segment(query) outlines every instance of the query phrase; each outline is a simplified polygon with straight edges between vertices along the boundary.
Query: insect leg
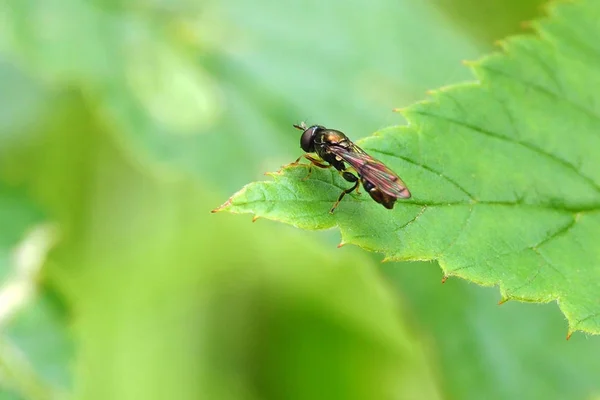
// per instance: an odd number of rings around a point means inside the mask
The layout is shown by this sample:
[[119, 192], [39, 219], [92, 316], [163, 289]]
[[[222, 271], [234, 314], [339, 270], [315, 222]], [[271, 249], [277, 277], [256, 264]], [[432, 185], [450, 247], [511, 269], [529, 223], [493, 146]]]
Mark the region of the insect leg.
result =
[[358, 178], [355, 175], [348, 171], [342, 171], [341, 173], [344, 179], [348, 181], [349, 182], [356, 182]]
[[306, 180], [311, 176], [312, 172], [312, 167], [313, 165], [317, 167], [325, 169], [330, 168], [333, 166], [330, 164], [323, 164], [320, 160], [316, 159], [311, 156], [307, 154], [304, 154], [304, 155], [300, 157], [304, 157], [310, 161], [311, 162], [308, 166], [308, 173], [306, 177], [302, 180]]
[[[348, 181], [351, 182], [356, 182], [358, 178], [352, 173], [346, 170], [340, 172], [343, 178]], [[357, 193], [360, 194], [359, 188], [360, 190], [360, 185], [357, 185], [356, 188]]]
[[307, 154], [302, 155], [311, 162], [311, 164], [324, 169], [332, 167], [332, 165], [330, 164], [324, 164], [323, 165], [322, 160], [316, 159], [313, 157]]
[[330, 213], [333, 213], [345, 195], [352, 192], [353, 191], [358, 187], [359, 183], [358, 177], [357, 177], [353, 174], [349, 172], [346, 171], [342, 174], [344, 178], [345, 179], [350, 182], [354, 182], [354, 185], [350, 188], [342, 191], [342, 192], [330, 210]]
[[304, 154], [299, 157], [293, 162], [287, 165], [290, 166], [301, 165], [305, 165], [307, 164], [300, 164], [299, 162], [302, 158], [306, 158], [307, 159], [313, 164], [321, 168], [329, 168], [333, 165], [327, 165], [322, 163], [322, 160], [317, 159], [313, 157], [308, 154]]

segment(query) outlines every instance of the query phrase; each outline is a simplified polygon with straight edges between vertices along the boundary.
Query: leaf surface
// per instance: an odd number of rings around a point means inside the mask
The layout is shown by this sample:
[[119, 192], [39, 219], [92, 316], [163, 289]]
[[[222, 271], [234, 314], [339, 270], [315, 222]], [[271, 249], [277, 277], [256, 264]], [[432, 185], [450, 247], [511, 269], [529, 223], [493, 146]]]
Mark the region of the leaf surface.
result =
[[410, 126], [385, 129], [359, 143], [368, 153], [384, 162], [401, 176], [414, 195], [410, 200], [398, 202], [394, 210], [388, 211], [363, 194], [347, 196], [333, 215], [328, 214], [329, 207], [348, 185], [335, 170], [317, 170], [305, 181], [306, 168], [288, 167], [273, 175], [274, 181], [251, 183], [233, 196], [221, 209], [277, 220], [307, 229], [341, 228], [342, 241], [385, 254], [388, 260], [437, 260], [447, 276], [458, 276], [483, 285], [499, 285], [504, 301], [511, 299], [536, 302], [557, 301], [569, 322], [569, 333], [578, 330], [600, 334], [600, 205], [600, 97], [595, 89], [599, 81], [600, 41], [600, 4], [589, 1], [553, 7], [550, 18], [534, 24], [539, 36], [514, 37], [503, 43], [504, 51], [472, 64], [478, 82], [457, 85], [435, 92], [432, 100], [414, 105], [404, 110]]

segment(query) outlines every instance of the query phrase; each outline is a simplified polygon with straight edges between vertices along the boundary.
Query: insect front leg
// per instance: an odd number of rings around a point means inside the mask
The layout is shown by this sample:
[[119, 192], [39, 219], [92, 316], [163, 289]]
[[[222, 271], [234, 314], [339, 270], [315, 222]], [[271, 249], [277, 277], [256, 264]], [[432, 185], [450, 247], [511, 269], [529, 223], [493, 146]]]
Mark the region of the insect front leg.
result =
[[304, 164], [300, 164], [300, 162], [299, 162], [302, 158], [306, 158], [307, 159], [313, 164], [321, 168], [329, 168], [333, 165], [327, 165], [322, 163], [322, 160], [318, 159], [315, 158], [308, 154], [304, 154], [299, 157], [293, 162], [287, 165], [291, 166], [300, 165], [310, 166], [311, 165]]
[[330, 210], [330, 213], [333, 213], [345, 195], [350, 193], [356, 189], [360, 183], [358, 177], [351, 173], [347, 171], [343, 171], [342, 175], [344, 179], [350, 182], [354, 182], [354, 185], [350, 188], [342, 191], [342, 192]]
[[311, 162], [308, 166], [308, 173], [306, 177], [302, 179], [303, 181], [308, 180], [312, 173], [312, 167], [313, 165], [317, 167], [325, 169], [330, 168], [333, 166], [330, 164], [323, 164], [322, 161], [313, 157], [308, 154], [304, 154], [304, 155], [300, 157], [297, 161], [301, 158], [303, 157], [309, 160]]

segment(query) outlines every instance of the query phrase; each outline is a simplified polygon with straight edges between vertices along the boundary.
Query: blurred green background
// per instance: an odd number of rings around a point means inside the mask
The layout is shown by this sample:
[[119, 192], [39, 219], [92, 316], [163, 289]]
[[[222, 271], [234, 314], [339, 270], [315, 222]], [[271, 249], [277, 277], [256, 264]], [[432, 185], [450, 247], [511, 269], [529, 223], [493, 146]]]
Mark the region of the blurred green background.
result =
[[441, 272], [435, 263], [380, 263], [381, 257], [347, 246], [337, 250], [338, 231], [304, 232], [269, 221], [250, 222], [250, 217], [208, 213], [236, 190], [300, 156], [299, 136], [290, 124], [304, 120], [340, 129], [356, 140], [386, 126], [405, 123], [392, 109], [425, 98], [426, 90], [473, 78], [461, 62], [493, 51], [492, 41], [521, 31], [521, 22], [543, 15], [540, 0], [459, 0], [289, 1], [279, 2], [236, 0], [230, 2], [178, 0], [127, 1], [9, 0], [0, 3], [0, 386], [0, 399], [482, 399], [592, 399], [600, 397], [600, 340], [577, 333], [566, 342], [567, 325], [557, 306], [510, 303], [498, 307], [499, 291], [452, 279], [441, 286]]

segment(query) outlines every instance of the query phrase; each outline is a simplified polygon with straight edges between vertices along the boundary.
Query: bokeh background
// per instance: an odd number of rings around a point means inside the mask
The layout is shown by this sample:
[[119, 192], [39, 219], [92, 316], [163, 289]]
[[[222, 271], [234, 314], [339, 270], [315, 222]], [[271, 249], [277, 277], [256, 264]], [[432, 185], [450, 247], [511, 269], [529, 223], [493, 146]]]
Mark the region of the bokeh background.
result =
[[520, 23], [544, 15], [541, 0], [402, 0], [306, 1], [77, 0], [5, 0], [0, 9], [0, 399], [538, 399], [600, 399], [600, 340], [577, 333], [566, 342], [567, 324], [555, 304], [537, 305], [510, 302], [498, 307], [499, 292], [452, 278], [443, 285], [437, 263], [381, 263], [381, 257], [347, 245], [338, 250], [339, 232], [304, 232], [273, 222], [210, 212], [238, 189], [300, 156], [299, 135], [290, 125], [302, 120], [334, 127], [357, 139], [404, 120], [391, 110], [426, 98], [426, 90], [474, 78], [460, 61], [476, 59], [494, 50], [494, 40], [525, 31]]

